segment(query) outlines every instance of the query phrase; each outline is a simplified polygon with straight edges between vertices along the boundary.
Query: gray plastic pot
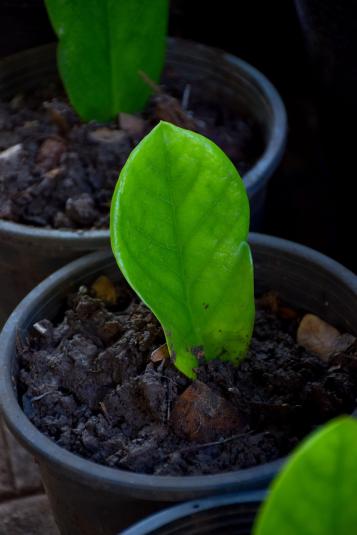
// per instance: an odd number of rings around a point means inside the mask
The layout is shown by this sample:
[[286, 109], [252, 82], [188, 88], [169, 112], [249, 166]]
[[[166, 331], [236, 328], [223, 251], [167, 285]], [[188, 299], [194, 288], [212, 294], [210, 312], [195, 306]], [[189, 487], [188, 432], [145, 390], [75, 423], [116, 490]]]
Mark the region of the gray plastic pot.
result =
[[[257, 229], [262, 219], [267, 182], [279, 163], [284, 150], [286, 137], [286, 116], [283, 104], [277, 92], [267, 79], [258, 71], [243, 61], [218, 50], [182, 40], [170, 39], [168, 45], [167, 64], [174, 67], [176, 74], [182, 79], [192, 83], [193, 87], [202, 87], [208, 100], [226, 102], [227, 109], [242, 110], [254, 117], [261, 127], [265, 141], [265, 150], [261, 157], [247, 175], [244, 177], [251, 203], [251, 222], [253, 231]], [[65, 231], [31, 227], [0, 220], [0, 326], [22, 297], [38, 283], [55, 270], [86, 253], [99, 250], [109, 246], [109, 232], [105, 230], [101, 231]], [[57, 77], [54, 45], [49, 45], [17, 54], [0, 62], [0, 98], [8, 98], [20, 91], [28, 91]]]
[[145, 519], [124, 531], [121, 535], [186, 535], [190, 534], [201, 535], [251, 535], [257, 513], [265, 497], [265, 492], [261, 491], [250, 492], [216, 496], [194, 501], [187, 502], [164, 510]]
[[[45, 487], [49, 497], [55, 517], [63, 535], [112, 535], [143, 517], [172, 503], [236, 491], [264, 488], [277, 473], [282, 465], [282, 460], [251, 468], [213, 475], [178, 477], [143, 475], [101, 466], [62, 449], [35, 428], [22, 411], [17, 399], [15, 378], [16, 372], [16, 343], [19, 338], [24, 339], [33, 324], [43, 318], [55, 319], [62, 309], [65, 297], [70, 290], [92, 280], [101, 273], [113, 278], [119, 278], [119, 271], [110, 252], [99, 252], [75, 261], [56, 272], [35, 288], [19, 305], [7, 321], [0, 338], [0, 402], [5, 420], [13, 433], [38, 462]], [[357, 334], [357, 277], [337, 263], [306, 247], [279, 239], [252, 233], [250, 239], [254, 256], [256, 286], [257, 292], [270, 289], [276, 290], [289, 304], [311, 311], [345, 331]]]

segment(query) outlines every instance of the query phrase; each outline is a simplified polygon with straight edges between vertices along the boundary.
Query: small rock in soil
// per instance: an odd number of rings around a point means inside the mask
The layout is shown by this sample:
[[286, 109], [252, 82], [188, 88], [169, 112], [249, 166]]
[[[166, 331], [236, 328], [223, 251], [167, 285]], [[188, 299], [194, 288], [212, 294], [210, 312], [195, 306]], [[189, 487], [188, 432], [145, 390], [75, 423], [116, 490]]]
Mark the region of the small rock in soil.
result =
[[324, 360], [328, 360], [330, 356], [344, 352], [356, 341], [355, 337], [347, 333], [342, 335], [336, 328], [321, 319], [317, 316], [312, 314], [306, 314], [301, 321], [297, 333], [297, 343], [309, 351], [318, 355]]
[[147, 122], [141, 117], [130, 114], [125, 113], [121, 112], [118, 118], [120, 128], [125, 131], [129, 134], [131, 138], [136, 139], [140, 139], [145, 133], [147, 126]]
[[41, 145], [38, 152], [37, 159], [37, 163], [40, 169], [44, 172], [48, 171], [57, 167], [60, 161], [62, 154], [66, 151], [66, 146], [63, 140], [55, 138], [47, 138]]
[[73, 198], [69, 198], [66, 203], [65, 210], [65, 214], [69, 220], [71, 220], [74, 224], [84, 228], [91, 226], [97, 217], [98, 213], [95, 207], [93, 198], [87, 193], [85, 193]]
[[57, 99], [53, 99], [49, 102], [44, 102], [44, 107], [47, 111], [52, 121], [58, 126], [59, 130], [62, 134], [66, 135], [74, 125], [78, 122], [78, 118], [71, 107], [66, 103]]
[[299, 317], [298, 311], [292, 308], [285, 305], [280, 298], [276, 292], [271, 291], [264, 294], [258, 301], [261, 307], [271, 311], [273, 313], [283, 319], [289, 320], [293, 320]]
[[171, 423], [176, 434], [192, 441], [205, 442], [209, 442], [222, 436], [226, 436], [230, 434], [237, 433], [242, 423], [236, 409], [227, 400], [220, 396], [208, 386], [200, 381], [196, 380], [185, 390], [175, 402], [171, 415]]
[[195, 121], [181, 106], [177, 99], [166, 94], [158, 94], [153, 98], [156, 120], [169, 122], [177, 126], [191, 130], [198, 131], [199, 129]]
[[102, 143], [110, 145], [119, 145], [124, 142], [126, 145], [127, 139], [126, 133], [120, 130], [116, 130], [105, 127], [102, 127], [89, 133], [89, 139], [96, 143]]
[[91, 286], [91, 290], [97, 298], [102, 300], [106, 303], [114, 305], [116, 304], [118, 299], [117, 290], [115, 286], [109, 278], [103, 275], [98, 277]]
[[155, 363], [158, 363], [163, 361], [169, 358], [169, 351], [166, 343], [165, 343], [154, 351], [152, 353], [150, 357], [150, 360]]
[[17, 164], [18, 161], [23, 147], [21, 143], [15, 145], [10, 147], [7, 149], [0, 152], [0, 160], [2, 163], [13, 164]]

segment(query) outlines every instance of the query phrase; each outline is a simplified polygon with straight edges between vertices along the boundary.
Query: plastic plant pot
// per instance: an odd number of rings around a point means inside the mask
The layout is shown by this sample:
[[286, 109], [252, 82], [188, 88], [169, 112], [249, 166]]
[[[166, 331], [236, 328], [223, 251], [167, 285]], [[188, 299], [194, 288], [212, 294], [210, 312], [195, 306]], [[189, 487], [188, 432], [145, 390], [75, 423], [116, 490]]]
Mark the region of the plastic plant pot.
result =
[[213, 535], [250, 535], [257, 512], [265, 497], [265, 491], [252, 491], [244, 493], [216, 496], [194, 501], [187, 502], [164, 510], [145, 519], [122, 532], [122, 535], [185, 535], [189, 534], [202, 535], [208, 534]]
[[[173, 67], [177, 76], [198, 88], [203, 87], [207, 100], [214, 102], [218, 99], [226, 104], [227, 109], [242, 110], [253, 118], [260, 126], [265, 142], [264, 152], [253, 167], [244, 178], [251, 203], [251, 215], [252, 229], [256, 230], [262, 220], [267, 182], [279, 163], [284, 150], [286, 138], [286, 116], [283, 104], [276, 90], [263, 75], [244, 61], [218, 50], [182, 40], [169, 39], [167, 65]], [[39, 228], [0, 220], [0, 293], [2, 297], [0, 305], [0, 325], [4, 322], [19, 301], [23, 297], [38, 283], [55, 270], [83, 254], [99, 250], [109, 246], [109, 230], [94, 230], [76, 231]], [[0, 98], [10, 98], [19, 91], [29, 91], [57, 77], [54, 45], [49, 45], [17, 54], [0, 62]]]
[[[212, 475], [178, 477], [170, 476], [156, 476], [129, 472], [100, 465], [80, 457], [60, 447], [44, 435], [28, 420], [19, 403], [16, 391], [16, 344], [19, 339], [25, 339], [33, 324], [43, 318], [55, 319], [63, 308], [63, 303], [68, 292], [104, 274], [115, 280], [121, 275], [110, 252], [98, 252], [75, 261], [53, 274], [34, 289], [18, 306], [4, 326], [0, 339], [0, 402], [4, 417], [10, 429], [27, 450], [31, 452], [39, 465], [43, 481], [57, 522], [63, 535], [113, 535], [141, 518], [170, 504], [212, 495], [265, 488], [282, 467], [283, 459], [251, 468]], [[336, 262], [306, 247], [276, 238], [258, 234], [250, 234], [255, 267], [256, 291], [276, 290], [284, 300], [293, 306], [313, 312], [342, 330], [357, 334], [357, 277]]]

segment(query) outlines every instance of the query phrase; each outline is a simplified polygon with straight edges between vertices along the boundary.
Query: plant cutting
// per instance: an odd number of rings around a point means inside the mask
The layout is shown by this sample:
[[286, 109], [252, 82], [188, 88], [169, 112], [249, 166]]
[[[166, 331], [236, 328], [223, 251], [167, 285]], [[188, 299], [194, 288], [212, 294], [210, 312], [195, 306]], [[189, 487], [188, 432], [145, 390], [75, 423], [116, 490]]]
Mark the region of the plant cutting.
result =
[[[112, 214], [113, 249], [126, 278], [158, 316], [164, 327], [129, 287], [107, 252], [82, 259], [60, 271], [33, 291], [9, 320], [1, 337], [0, 392], [5, 420], [39, 461], [42, 476], [54, 507], [55, 515], [63, 533], [94, 533], [103, 525], [103, 533], [113, 533], [168, 501], [176, 501], [233, 489], [263, 485], [278, 471], [283, 456], [313, 428], [337, 414], [355, 409], [355, 341], [346, 331], [356, 332], [354, 309], [357, 301], [356, 278], [338, 265], [302, 247], [268, 237], [250, 236], [255, 261], [256, 311], [254, 332], [251, 336], [254, 314], [252, 265], [247, 241], [248, 209], [246, 194], [235, 168], [219, 148], [200, 135], [162, 122], [139, 144], [124, 167], [113, 199]], [[16, 374], [18, 398], [11, 382]], [[270, 290], [279, 290], [280, 299]], [[187, 322], [188, 302], [191, 313]]]
[[[286, 119], [283, 105], [275, 90], [265, 78], [249, 65], [220, 51], [179, 40], [169, 39], [167, 43], [166, 65], [158, 86], [159, 74], [163, 59], [167, 4], [160, 0], [140, 5], [140, 25], [135, 15], [138, 2], [84, 2], [48, 2], [47, 6], [59, 38], [58, 66], [67, 92], [58, 81], [54, 46], [49, 46], [22, 53], [3, 62], [0, 71], [0, 222], [2, 304], [0, 313], [2, 321], [26, 292], [55, 269], [86, 252], [105, 248], [109, 242], [109, 209], [111, 196], [118, 174], [133, 147], [161, 119], [194, 128], [215, 141], [230, 156], [244, 178], [252, 205], [252, 223], [257, 228], [262, 216], [266, 183], [281, 158], [286, 134]], [[145, 107], [144, 103], [149, 92], [153, 92]], [[30, 259], [22, 264], [19, 258]]]
[[[253, 267], [247, 238], [249, 227], [249, 202], [243, 183], [233, 164], [220, 149], [207, 139], [195, 133], [161, 122], [132, 153], [123, 169], [114, 194], [111, 211], [111, 234], [113, 251], [122, 272], [132, 287], [155, 314], [163, 326], [169, 350], [177, 368], [190, 378], [194, 377], [199, 355], [207, 360], [219, 358], [237, 363], [246, 353], [253, 329], [254, 310]], [[149, 262], [143, 265], [142, 260], [144, 254]]]
[[[247, 240], [249, 225], [249, 203], [242, 181], [232, 163], [218, 147], [202, 136], [167, 123], [161, 122], [134, 150], [123, 168], [113, 198], [111, 212], [111, 234], [113, 251], [123, 275], [145, 304], [151, 309], [162, 325], [169, 353], [176, 367], [189, 378], [196, 379], [199, 363], [219, 360], [236, 365], [245, 357], [250, 343], [254, 322], [254, 294], [252, 258]], [[244, 429], [244, 415], [204, 382], [198, 380], [188, 387], [174, 403], [169, 421], [176, 433], [186, 438], [210, 444], [210, 440]], [[341, 336], [339, 332], [316, 316], [308, 314], [302, 318], [297, 333], [297, 343], [323, 358], [348, 350], [355, 342], [355, 337], [347, 334]], [[232, 373], [231, 369], [216, 367], [217, 376]], [[287, 309], [284, 314], [294, 318], [294, 311]], [[232, 392], [236, 387], [231, 377], [231, 387]]]
[[343, 417], [330, 422], [312, 434], [294, 451], [286, 465], [271, 486], [267, 495], [262, 492], [249, 492], [216, 497], [182, 504], [152, 516], [126, 530], [122, 535], [146, 535], [159, 531], [175, 530], [176, 534], [187, 533], [194, 529], [197, 534], [204, 533], [214, 525], [216, 533], [228, 530], [237, 534], [270, 535], [274, 533], [293, 535], [343, 535], [354, 532], [357, 519], [355, 504], [355, 496], [357, 488], [356, 475], [357, 464], [354, 452], [357, 439], [357, 423], [353, 418]]

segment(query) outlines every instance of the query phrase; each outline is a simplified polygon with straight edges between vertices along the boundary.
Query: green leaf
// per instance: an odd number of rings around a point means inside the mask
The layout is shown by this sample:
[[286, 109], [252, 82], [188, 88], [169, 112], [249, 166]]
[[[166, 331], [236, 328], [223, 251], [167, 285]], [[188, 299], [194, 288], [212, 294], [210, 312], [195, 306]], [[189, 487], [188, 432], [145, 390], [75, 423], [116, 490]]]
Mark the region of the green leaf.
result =
[[357, 437], [357, 423], [353, 418], [344, 417], [331, 422], [312, 435], [297, 449], [273, 484], [267, 500], [263, 507], [257, 520], [254, 535], [263, 535], [281, 534], [288, 535], [344, 535], [357, 533], [357, 509], [356, 505], [357, 487], [357, 457], [356, 453]]
[[61, 76], [71, 102], [81, 117], [86, 120], [106, 121], [116, 116], [118, 112], [136, 112], [142, 109], [151, 91], [140, 77], [138, 71], [142, 70], [154, 81], [159, 80], [164, 58], [167, 26], [168, 0], [46, 0], [47, 9], [53, 26], [59, 38], [58, 63]]
[[168, 347], [178, 369], [190, 377], [194, 376], [193, 368], [197, 365], [196, 354], [204, 354], [206, 359], [220, 358], [237, 362], [245, 353], [250, 340], [254, 321], [253, 270], [250, 249], [246, 242], [249, 224], [249, 204], [243, 183], [233, 164], [216, 145], [201, 135], [161, 122], [133, 151], [122, 171], [112, 200], [111, 219], [111, 233], [112, 247], [119, 266], [129, 283], [159, 319], [165, 331]]

